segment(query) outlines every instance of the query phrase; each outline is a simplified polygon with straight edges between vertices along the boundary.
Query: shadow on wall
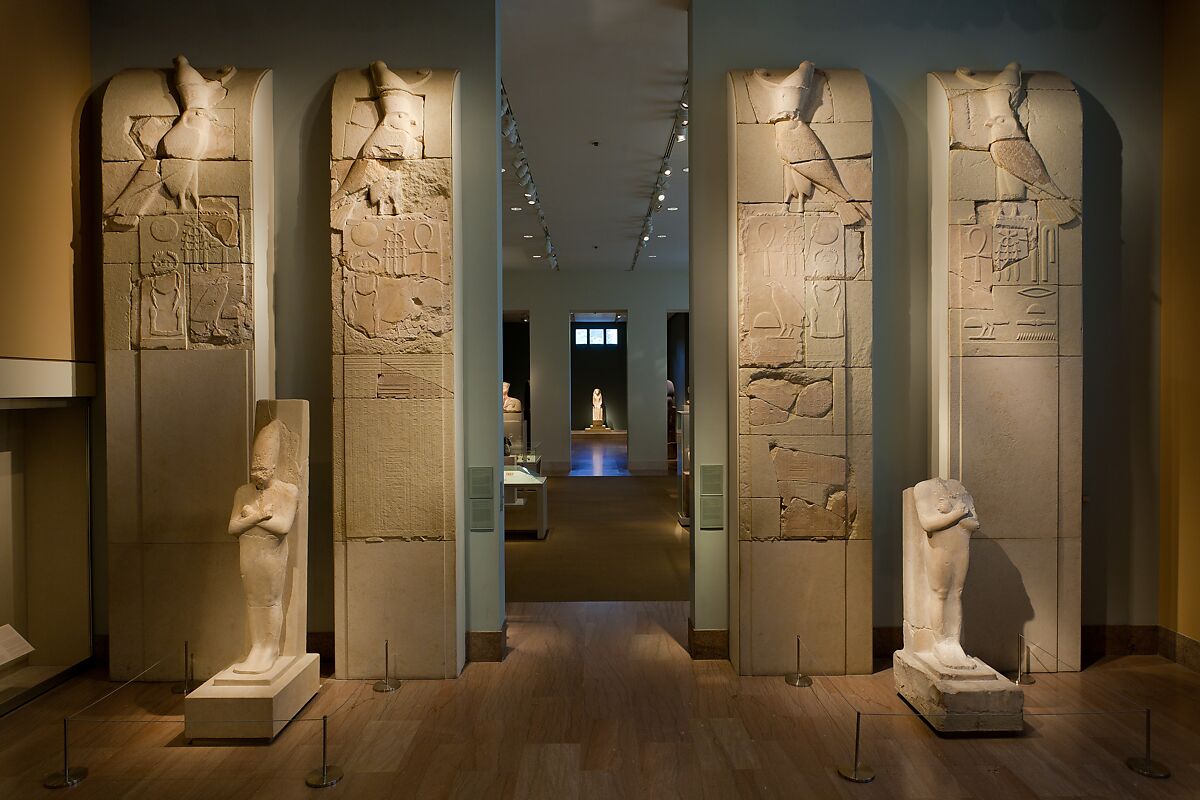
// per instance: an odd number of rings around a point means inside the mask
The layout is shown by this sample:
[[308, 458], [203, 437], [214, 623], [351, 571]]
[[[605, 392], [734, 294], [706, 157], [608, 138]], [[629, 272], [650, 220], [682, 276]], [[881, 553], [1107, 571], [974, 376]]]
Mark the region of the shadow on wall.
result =
[[[288, 342], [290, 346], [276, 350], [277, 385], [297, 387], [288, 394], [310, 400], [310, 466], [308, 612], [308, 631], [333, 631], [332, 432], [332, 375], [327, 354], [332, 352], [331, 256], [329, 246], [329, 168], [331, 101], [334, 76], [330, 76], [316, 95], [319, 101], [306, 108], [301, 124], [297, 235], [293, 242], [276, 237], [275, 309], [288, 308], [290, 313], [276, 315], [276, 342]], [[317, 370], [302, 362], [310, 357], [324, 362], [325, 367]]]
[[[1083, 322], [1085, 334], [1083, 450], [1082, 587], [1082, 618], [1087, 624], [1129, 623], [1129, 619], [1109, 619], [1109, 608], [1130, 608], [1130, 552], [1113, 552], [1132, 546], [1135, 527], [1143, 527], [1144, 534], [1153, 534], [1157, 528], [1152, 519], [1141, 517], [1139, 526], [1133, 505], [1133, 459], [1131, 443], [1139, 432], [1131, 427], [1152, 414], [1145, 375], [1152, 350], [1146, 319], [1150, 306], [1148, 275], [1140, 275], [1131, 283], [1122, 276], [1122, 141], [1116, 124], [1097, 98], [1078, 85], [1084, 126], [1083, 145]], [[1148, 252], [1138, 267], [1149, 268], [1152, 254]]]
[[[1027, 32], [1050, 30], [1059, 27], [1069, 31], [1081, 31], [1099, 29], [1106, 10], [1105, 5], [1094, 0], [1004, 0], [997, 2], [964, 3], [956, 0], [896, 0], [875, 5], [869, 15], [847, 14], [845, 4], [808, 2], [794, 3], [798, 7], [803, 7], [805, 30], [809, 32], [860, 30], [873, 27], [895, 27], [903, 29], [933, 28], [938, 30], [959, 31], [968, 27], [982, 28], [1000, 26], [1006, 19]], [[768, 26], [778, 25], [778, 21], [761, 16], [756, 23]]]
[[1033, 618], [1033, 608], [1020, 572], [997, 542], [977, 537], [972, 543], [970, 560], [963, 597], [963, 620], [962, 639], [966, 651], [996, 669], [1002, 671], [1016, 668], [1016, 653], [1019, 635]]
[[913, 347], [913, 336], [923, 339], [925, 322], [914, 319], [909, 310], [928, 294], [928, 269], [904, 269], [898, 253], [908, 252], [907, 240], [928, 238], [928, 222], [922, 223], [924, 214], [905, 205], [895, 206], [891, 199], [901, 196], [910, 179], [908, 134], [899, 113], [886, 92], [868, 75], [873, 115], [873, 160], [872, 279], [874, 283], [873, 331], [888, 331], [888, 336], [873, 336], [871, 364], [874, 401], [872, 411], [873, 457], [872, 521], [874, 582], [873, 605], [875, 626], [900, 626], [903, 614], [902, 569], [902, 490], [929, 477], [927, 460], [922, 458], [928, 439], [928, 419], [922, 408], [912, 419], [904, 413], [912, 404], [887, 402], [884, 398], [912, 398], [926, 391], [924, 376], [929, 368], [924, 348]]

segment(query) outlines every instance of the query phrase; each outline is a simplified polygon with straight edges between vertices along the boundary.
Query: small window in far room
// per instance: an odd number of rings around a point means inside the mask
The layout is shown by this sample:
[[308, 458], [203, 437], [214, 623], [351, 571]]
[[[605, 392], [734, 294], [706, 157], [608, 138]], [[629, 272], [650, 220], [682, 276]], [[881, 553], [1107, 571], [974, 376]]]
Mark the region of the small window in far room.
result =
[[614, 328], [609, 328], [605, 330], [605, 344], [607, 345], [614, 346], [618, 344], [618, 331]]
[[589, 345], [604, 345], [604, 330], [599, 328], [591, 328], [589, 331]]
[[587, 329], [581, 328], [577, 328], [575, 331], [575, 346], [582, 346], [587, 345], [588, 341], [587, 334]]

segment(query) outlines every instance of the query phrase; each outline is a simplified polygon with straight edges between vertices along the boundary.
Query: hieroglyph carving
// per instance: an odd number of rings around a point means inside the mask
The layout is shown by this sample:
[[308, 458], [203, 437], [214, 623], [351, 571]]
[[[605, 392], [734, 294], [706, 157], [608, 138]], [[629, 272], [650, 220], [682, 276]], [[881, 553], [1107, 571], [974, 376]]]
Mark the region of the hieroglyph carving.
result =
[[870, 671], [870, 650], [871, 488], [872, 244], [872, 118], [870, 94], [863, 74], [853, 70], [819, 69], [808, 61], [782, 70], [758, 69], [730, 73], [735, 118], [736, 280], [736, 502], [729, 502], [740, 541], [741, 668], [755, 675], [796, 670], [796, 635], [806, 639], [802, 669], [838, 674]]
[[[855, 428], [850, 419], [870, 420], [870, 392], [847, 393], [850, 372], [869, 370], [871, 305], [870, 102], [861, 74], [848, 71], [823, 72], [807, 61], [789, 72], [760, 69], [731, 75], [737, 100], [738, 300], [739, 433], [744, 453], [766, 451], [770, 459], [743, 458], [743, 500], [769, 497], [778, 502], [778, 519], [765, 526], [742, 526], [751, 539], [869, 537], [869, 522], [858, 513], [870, 500], [870, 487], [851, 486], [851, 476], [870, 467], [850, 459], [845, 441], [831, 453], [828, 440], [810, 448], [804, 436], [869, 436], [869, 428]], [[773, 470], [769, 480], [754, 480], [752, 464]]]
[[978, 73], [965, 69], [940, 76], [950, 105], [950, 201], [956, 206], [950, 220], [949, 304], [951, 311], [952, 355], [1057, 355], [1060, 335], [1060, 242], [1065, 227], [1069, 238], [1077, 235], [1081, 207], [1078, 152], [1066, 162], [1058, 161], [1053, 174], [1029, 133], [1030, 126], [1048, 125], [1064, 89], [1029, 88], [1016, 62], [995, 73]]
[[118, 134], [124, 141], [104, 144], [106, 263], [134, 263], [128, 301], [132, 308], [128, 347], [135, 349], [177, 349], [215, 347], [253, 347], [253, 255], [250, 247], [250, 162], [235, 152], [239, 116], [228, 95], [239, 73], [234, 67], [223, 67], [209, 79], [179, 55], [169, 82], [162, 72], [144, 71], [130, 75], [129, 83], [141, 82], [147, 88], [144, 107], [105, 108], [105, 135]]
[[371, 64], [369, 81], [358, 81], [359, 92], [349, 102], [346, 119], [335, 119], [335, 148], [332, 164], [331, 224], [334, 232], [333, 267], [337, 291], [335, 324], [343, 324], [347, 347], [374, 352], [391, 352], [380, 343], [392, 342], [406, 352], [439, 352], [445, 348], [439, 341], [452, 334], [450, 226], [450, 159], [425, 156], [425, 87], [434, 75], [430, 70], [418, 71], [411, 81], [392, 71], [382, 61]]

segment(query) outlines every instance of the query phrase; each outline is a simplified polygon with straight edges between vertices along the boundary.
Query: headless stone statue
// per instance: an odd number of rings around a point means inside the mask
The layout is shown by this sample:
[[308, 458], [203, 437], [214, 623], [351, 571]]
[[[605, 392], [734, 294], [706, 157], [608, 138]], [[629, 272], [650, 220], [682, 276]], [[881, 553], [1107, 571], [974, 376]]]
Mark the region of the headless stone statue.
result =
[[917, 484], [913, 490], [918, 519], [926, 534], [926, 546], [923, 553], [928, 596], [926, 601], [927, 621], [932, 635], [933, 653], [944, 666], [969, 669], [975, 666], [974, 660], [967, 656], [961, 645], [962, 611], [962, 596], [969, 559], [970, 535], [979, 528], [972, 497], [959, 481], [934, 478]]
[[257, 674], [270, 671], [279, 656], [284, 614], [283, 601], [286, 584], [288, 557], [288, 535], [295, 522], [299, 498], [299, 487], [275, 478], [286, 427], [278, 420], [274, 420], [262, 428], [255, 439], [251, 469], [251, 483], [242, 486], [236, 491], [228, 533], [239, 538], [241, 576], [246, 597], [251, 647], [248, 656], [232, 668], [235, 673]]
[[512, 413], [521, 412], [523, 407], [521, 401], [517, 398], [509, 396], [509, 391], [511, 384], [508, 382], [502, 382], [502, 410], [506, 413]]

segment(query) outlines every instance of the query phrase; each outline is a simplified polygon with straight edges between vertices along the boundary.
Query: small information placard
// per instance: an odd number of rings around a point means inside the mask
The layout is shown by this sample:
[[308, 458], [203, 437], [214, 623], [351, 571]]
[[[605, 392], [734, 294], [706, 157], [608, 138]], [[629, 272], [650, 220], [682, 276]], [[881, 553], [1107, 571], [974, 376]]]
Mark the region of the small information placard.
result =
[[34, 651], [34, 647], [27, 642], [9, 623], [0, 627], [0, 668]]

